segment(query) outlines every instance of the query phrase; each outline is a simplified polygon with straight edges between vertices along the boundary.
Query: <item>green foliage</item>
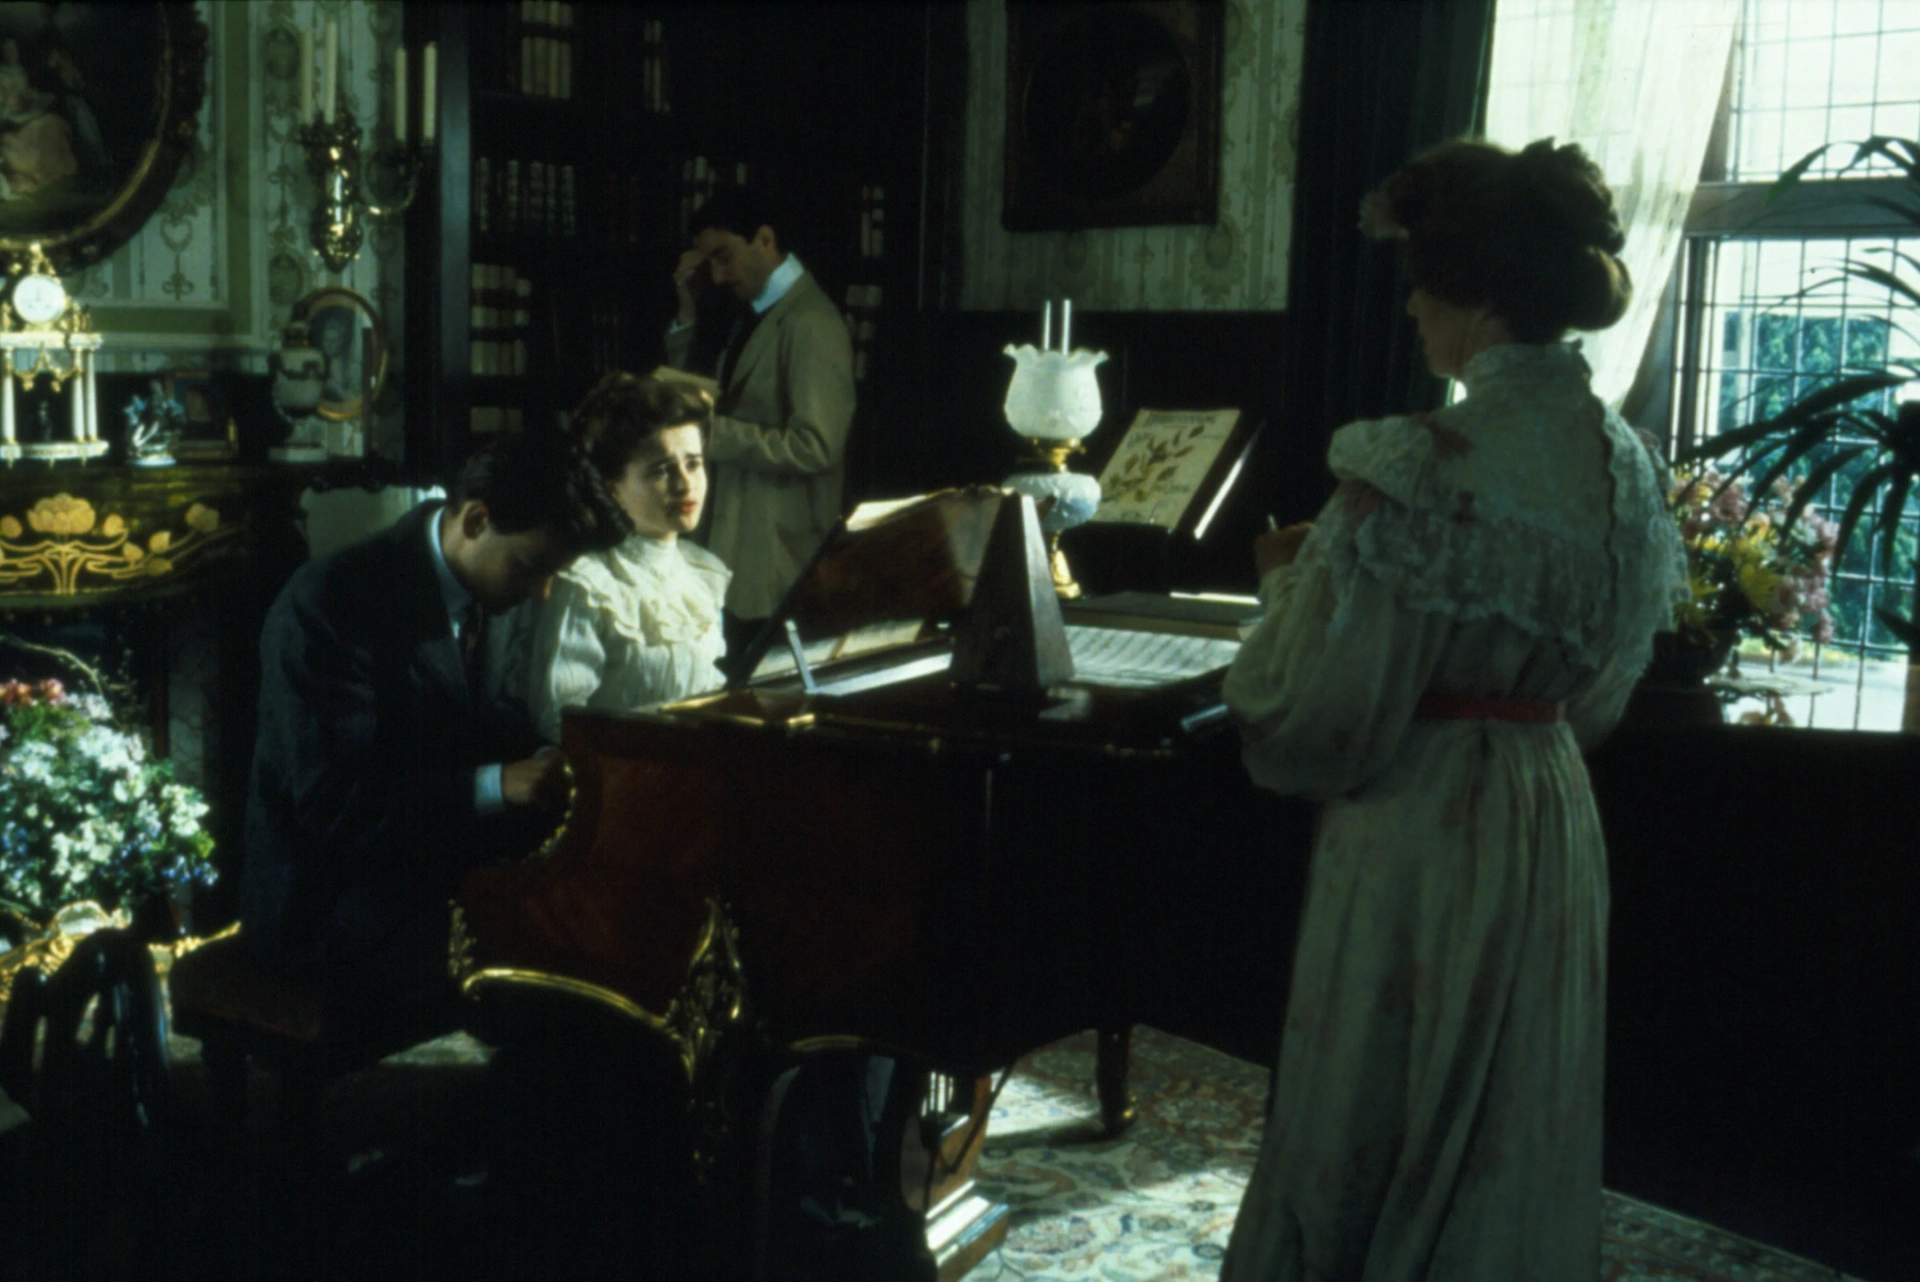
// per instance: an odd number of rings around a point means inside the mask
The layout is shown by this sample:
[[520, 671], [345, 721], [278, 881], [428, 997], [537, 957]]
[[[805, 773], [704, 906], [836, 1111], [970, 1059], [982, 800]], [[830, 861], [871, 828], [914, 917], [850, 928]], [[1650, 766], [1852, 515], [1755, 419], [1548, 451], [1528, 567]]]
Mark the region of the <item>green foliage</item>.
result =
[[[1763, 315], [1755, 319], [1751, 367], [1758, 371], [1749, 403], [1740, 405], [1734, 378], [1723, 377], [1719, 400], [1721, 425], [1750, 416], [1744, 425], [1721, 432], [1676, 456], [1682, 466], [1719, 460], [1723, 478], [1715, 498], [1741, 477], [1753, 477], [1752, 492], [1766, 495], [1783, 477], [1794, 489], [1785, 519], [1788, 529], [1832, 490], [1827, 502], [1843, 512], [1838, 528], [1838, 574], [1832, 586], [1832, 616], [1841, 634], [1864, 635], [1874, 646], [1903, 642], [1920, 655], [1914, 613], [1915, 531], [1906, 515], [1909, 495], [1920, 472], [1920, 402], [1888, 403], [1895, 389], [1920, 375], [1920, 371], [1888, 360], [1890, 324], [1882, 318], [1829, 318]], [[1907, 202], [1872, 197], [1873, 204], [1898, 214], [1920, 232], [1920, 141], [1875, 136], [1857, 144], [1828, 144], [1799, 159], [1767, 192], [1769, 204], [1792, 192], [1812, 166], [1835, 145], [1856, 147], [1842, 174], [1879, 156], [1898, 166], [1909, 188]], [[1889, 292], [1896, 316], [1913, 318], [1920, 307], [1920, 260], [1897, 250], [1885, 251], [1886, 262], [1847, 260], [1838, 279], [1863, 282]], [[1870, 584], [1845, 577], [1867, 574], [1877, 563], [1895, 586], [1869, 605]], [[1739, 348], [1739, 317], [1729, 315], [1723, 339], [1730, 351]], [[1863, 523], [1868, 534], [1863, 543], [1853, 539]]]

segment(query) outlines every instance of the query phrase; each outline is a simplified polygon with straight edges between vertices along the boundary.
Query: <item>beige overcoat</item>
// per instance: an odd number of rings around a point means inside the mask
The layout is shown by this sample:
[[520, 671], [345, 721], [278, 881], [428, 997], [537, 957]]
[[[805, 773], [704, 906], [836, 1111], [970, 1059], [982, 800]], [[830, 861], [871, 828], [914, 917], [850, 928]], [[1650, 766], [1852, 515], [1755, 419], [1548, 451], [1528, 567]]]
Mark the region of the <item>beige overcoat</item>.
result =
[[[758, 619], [770, 615], [811, 554], [841, 516], [845, 448], [855, 403], [850, 340], [840, 313], [810, 273], [803, 273], [761, 320], [736, 359], [721, 392], [707, 453], [712, 477], [712, 518], [705, 545], [734, 571], [725, 605], [741, 618]], [[672, 331], [667, 338], [667, 363], [687, 370], [694, 331], [689, 327]]]

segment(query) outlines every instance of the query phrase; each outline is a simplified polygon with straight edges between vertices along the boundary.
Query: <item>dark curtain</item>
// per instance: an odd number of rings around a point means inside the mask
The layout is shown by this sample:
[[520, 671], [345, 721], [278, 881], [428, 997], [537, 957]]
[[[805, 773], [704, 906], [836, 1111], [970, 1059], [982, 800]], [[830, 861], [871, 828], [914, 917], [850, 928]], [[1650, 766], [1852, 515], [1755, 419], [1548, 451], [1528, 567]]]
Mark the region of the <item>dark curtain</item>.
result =
[[1392, 247], [1363, 238], [1356, 226], [1362, 196], [1410, 157], [1436, 142], [1476, 132], [1482, 118], [1495, 0], [1311, 0], [1308, 4], [1290, 276], [1289, 335], [1285, 350], [1286, 409], [1269, 433], [1264, 470], [1282, 496], [1288, 520], [1309, 516], [1327, 494], [1324, 453], [1330, 432], [1348, 421], [1437, 406], [1445, 385], [1426, 371], [1412, 323], [1404, 314], [1407, 287]]

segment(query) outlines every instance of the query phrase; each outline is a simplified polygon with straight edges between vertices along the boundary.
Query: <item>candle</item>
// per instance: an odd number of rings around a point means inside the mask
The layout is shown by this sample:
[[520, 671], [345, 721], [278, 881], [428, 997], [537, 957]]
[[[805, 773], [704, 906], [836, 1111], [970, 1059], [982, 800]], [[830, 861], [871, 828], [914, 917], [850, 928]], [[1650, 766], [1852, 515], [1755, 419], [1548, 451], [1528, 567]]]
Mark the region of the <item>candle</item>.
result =
[[1043, 326], [1041, 350], [1048, 350], [1050, 346], [1051, 334], [1051, 301], [1047, 300], [1043, 307]]
[[403, 147], [407, 141], [408, 88], [407, 83], [407, 54], [404, 45], [395, 48], [394, 83], [394, 141]]
[[322, 112], [325, 123], [331, 125], [335, 123], [338, 77], [338, 27], [334, 20], [329, 19], [325, 28], [324, 58], [322, 72]]
[[1070, 352], [1069, 332], [1071, 309], [1071, 298], [1063, 300], [1061, 339], [1061, 352]]
[[422, 94], [423, 100], [422, 143], [431, 146], [435, 137], [437, 98], [436, 97], [437, 45], [430, 42], [425, 48], [423, 60]]
[[299, 64], [300, 124], [304, 126], [312, 121], [314, 108], [313, 57], [312, 33], [303, 29], [299, 34]]

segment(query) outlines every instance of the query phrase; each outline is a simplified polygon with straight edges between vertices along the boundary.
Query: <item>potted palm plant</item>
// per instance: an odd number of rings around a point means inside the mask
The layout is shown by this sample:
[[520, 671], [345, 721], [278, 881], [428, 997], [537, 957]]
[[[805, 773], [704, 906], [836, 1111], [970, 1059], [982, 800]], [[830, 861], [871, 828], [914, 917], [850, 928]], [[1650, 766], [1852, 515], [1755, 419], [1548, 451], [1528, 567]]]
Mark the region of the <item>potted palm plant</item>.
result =
[[[1888, 404], [1889, 393], [1920, 377], [1920, 368], [1888, 359], [1877, 368], [1859, 367], [1808, 393], [1761, 420], [1698, 442], [1675, 456], [1677, 464], [1694, 467], [1717, 460], [1719, 476], [1715, 499], [1744, 478], [1751, 494], [1769, 494], [1783, 484], [1791, 488], [1782, 521], [1790, 531], [1837, 476], [1850, 490], [1833, 542], [1840, 556], [1848, 553], [1861, 522], [1873, 514], [1864, 550], [1870, 558], [1878, 541], [1889, 564], [1912, 550], [1902, 544], [1901, 518], [1920, 471], [1920, 399]], [[1768, 205], [1789, 197], [1820, 158], [1837, 146], [1855, 148], [1841, 175], [1880, 158], [1897, 167], [1904, 185], [1903, 198], [1876, 196], [1871, 201], [1920, 233], [1920, 141], [1875, 135], [1861, 143], [1831, 143], [1807, 154], [1785, 171], [1765, 196]], [[1834, 276], [1809, 285], [1797, 298], [1853, 280], [1886, 290], [1897, 314], [1920, 318], [1920, 259], [1892, 247], [1883, 251], [1885, 262], [1849, 257]], [[1920, 601], [1907, 616], [1879, 607], [1873, 614], [1909, 651], [1909, 663], [1920, 663]], [[1908, 726], [1914, 728], [1915, 683], [1910, 676]]]

